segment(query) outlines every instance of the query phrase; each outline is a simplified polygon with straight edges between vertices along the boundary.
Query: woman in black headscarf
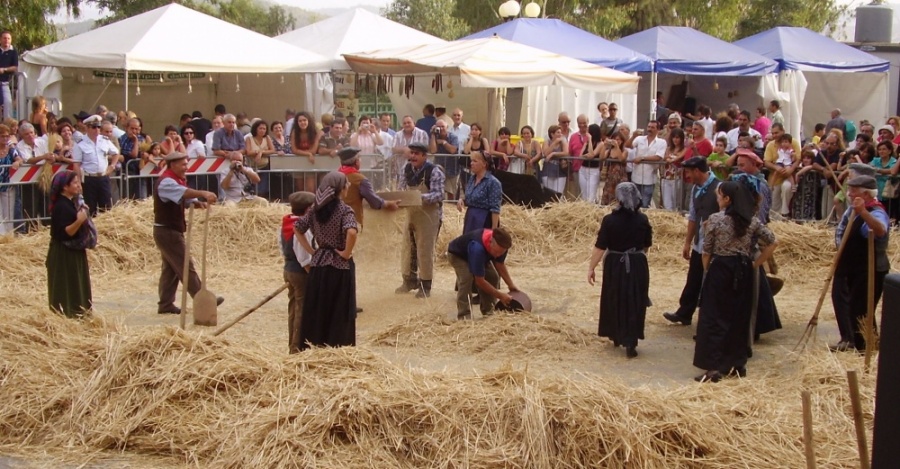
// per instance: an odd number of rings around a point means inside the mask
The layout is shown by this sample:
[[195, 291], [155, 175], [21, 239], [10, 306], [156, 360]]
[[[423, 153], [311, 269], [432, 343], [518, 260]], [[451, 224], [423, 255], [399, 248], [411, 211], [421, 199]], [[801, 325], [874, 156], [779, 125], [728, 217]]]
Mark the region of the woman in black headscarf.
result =
[[83, 224], [88, 222], [88, 208], [80, 198], [82, 188], [80, 179], [74, 171], [61, 171], [53, 177], [50, 191], [51, 239], [46, 261], [48, 284], [48, 295], [50, 308], [69, 317], [79, 317], [92, 308], [92, 296], [88, 262], [85, 248], [73, 244]]
[[615, 346], [623, 345], [629, 358], [637, 357], [636, 347], [639, 339], [644, 339], [644, 327], [647, 308], [649, 304], [649, 269], [645, 251], [652, 245], [652, 228], [646, 215], [640, 212], [641, 200], [640, 193], [635, 183], [623, 182], [616, 187], [617, 208], [602, 220], [588, 268], [588, 284], [593, 285], [595, 281], [595, 267], [604, 258], [600, 305], [600, 314], [598, 336], [611, 338]]
[[[352, 255], [356, 240], [358, 228], [352, 208], [341, 200], [346, 194], [349, 184], [345, 175], [336, 171], [327, 174], [318, 186], [314, 206], [295, 223], [295, 238], [313, 256], [304, 298], [303, 315], [299, 332], [300, 350], [315, 346], [340, 346], [355, 345], [356, 298], [355, 293], [355, 271]], [[311, 228], [318, 249], [314, 250], [304, 235]]]
[[[774, 234], [754, 216], [755, 202], [751, 189], [741, 182], [728, 181], [718, 185], [717, 198], [721, 212], [711, 215], [704, 225], [703, 264], [706, 272], [701, 294], [699, 319], [693, 365], [707, 371], [694, 379], [701, 382], [709, 381], [716, 382], [727, 376], [745, 376], [750, 328], [753, 272], [771, 256], [777, 244]], [[752, 256], [756, 241], [762, 249], [754, 262]]]

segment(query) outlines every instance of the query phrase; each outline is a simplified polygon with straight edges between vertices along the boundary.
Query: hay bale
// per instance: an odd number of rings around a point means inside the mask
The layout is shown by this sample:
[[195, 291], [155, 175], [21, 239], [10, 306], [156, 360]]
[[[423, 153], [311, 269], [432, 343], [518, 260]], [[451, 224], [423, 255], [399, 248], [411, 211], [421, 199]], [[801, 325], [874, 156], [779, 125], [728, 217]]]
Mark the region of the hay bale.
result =
[[[5, 357], [0, 395], [0, 445], [81, 448], [85, 451], [114, 450], [137, 454], [174, 456], [190, 465], [232, 467], [506, 467], [565, 468], [588, 467], [702, 467], [707, 468], [770, 467], [773, 460], [785, 467], [802, 467], [800, 389], [812, 390], [816, 425], [816, 444], [820, 458], [832, 467], [848, 467], [855, 461], [854, 429], [842, 375], [845, 367], [860, 365], [858, 357], [817, 352], [796, 357], [797, 375], [768, 374], [753, 379], [671, 389], [632, 388], [613, 378], [582, 376], [576, 379], [534, 377], [525, 370], [508, 367], [476, 377], [401, 368], [361, 348], [321, 349], [297, 355], [274, 357], [260, 349], [235, 347], [226, 340], [185, 333], [172, 327], [133, 332], [100, 319], [73, 321], [48, 313], [12, 315], [0, 331], [0, 356]], [[865, 418], [871, 426], [874, 376], [861, 376]]]

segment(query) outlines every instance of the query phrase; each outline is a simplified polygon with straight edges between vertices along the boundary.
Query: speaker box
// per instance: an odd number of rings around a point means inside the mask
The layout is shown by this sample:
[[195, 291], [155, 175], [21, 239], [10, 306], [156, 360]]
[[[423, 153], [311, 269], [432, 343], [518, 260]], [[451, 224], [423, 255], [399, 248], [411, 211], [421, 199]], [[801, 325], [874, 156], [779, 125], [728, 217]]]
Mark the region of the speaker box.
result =
[[900, 368], [896, 365], [900, 360], [900, 274], [889, 274], [885, 280], [882, 302], [883, 308], [879, 342], [880, 346], [876, 384], [872, 469], [885, 469], [898, 467], [897, 456], [897, 448], [900, 448], [900, 386]]

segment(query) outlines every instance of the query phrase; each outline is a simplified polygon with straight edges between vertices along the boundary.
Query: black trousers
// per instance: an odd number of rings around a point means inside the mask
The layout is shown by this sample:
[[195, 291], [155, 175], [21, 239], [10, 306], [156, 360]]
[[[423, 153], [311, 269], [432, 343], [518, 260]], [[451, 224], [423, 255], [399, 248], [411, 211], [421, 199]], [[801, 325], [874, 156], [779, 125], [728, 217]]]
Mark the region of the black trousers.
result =
[[685, 285], [679, 300], [679, 307], [675, 314], [681, 318], [691, 320], [699, 304], [704, 272], [702, 262], [702, 254], [699, 253], [692, 249], [689, 262], [689, 268]]
[[[850, 342], [859, 350], [865, 350], [866, 346], [862, 325], [867, 313], [868, 303], [868, 274], [863, 272], [840, 275], [836, 274], [833, 281], [832, 295], [836, 318], [841, 335], [841, 340]], [[875, 272], [874, 301], [877, 310], [877, 305], [882, 295], [884, 280], [888, 272]], [[834, 301], [835, 295], [839, 296], [838, 301]], [[842, 307], [838, 307], [839, 303]]]
[[85, 202], [88, 206], [92, 217], [96, 215], [98, 210], [105, 211], [112, 207], [112, 199], [110, 178], [107, 176], [85, 176], [83, 183], [83, 194]]

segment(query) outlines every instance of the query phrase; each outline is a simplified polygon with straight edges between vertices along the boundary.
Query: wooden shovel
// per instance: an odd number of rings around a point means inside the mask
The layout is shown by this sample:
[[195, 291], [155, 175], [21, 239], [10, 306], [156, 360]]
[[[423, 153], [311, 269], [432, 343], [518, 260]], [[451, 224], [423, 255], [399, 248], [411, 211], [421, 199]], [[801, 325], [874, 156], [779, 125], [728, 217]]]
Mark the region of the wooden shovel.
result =
[[209, 228], [209, 213], [212, 208], [208, 206], [204, 218], [204, 233], [202, 259], [202, 270], [201, 289], [197, 292], [193, 298], [193, 308], [194, 324], [202, 326], [217, 326], [217, 299], [215, 295], [207, 289], [207, 260], [206, 255], [207, 251]]
[[186, 321], [186, 303], [188, 291], [189, 280], [190, 253], [194, 208], [193, 204], [190, 204], [187, 227], [187, 231], [183, 267], [182, 288], [181, 311], [179, 316], [180, 322], [180, 328], [184, 330]]

